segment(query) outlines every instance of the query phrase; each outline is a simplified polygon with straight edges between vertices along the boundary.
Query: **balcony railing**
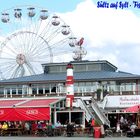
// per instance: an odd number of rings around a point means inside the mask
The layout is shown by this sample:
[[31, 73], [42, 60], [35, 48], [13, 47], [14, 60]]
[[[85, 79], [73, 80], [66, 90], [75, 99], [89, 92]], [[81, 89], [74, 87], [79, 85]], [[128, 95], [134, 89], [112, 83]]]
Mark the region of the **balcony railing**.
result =
[[[53, 93], [49, 93], [41, 94], [43, 93], [33, 94], [28, 95], [30, 94], [2, 94], [2, 93], [0, 94], [0, 98], [17, 98], [32, 97], [44, 97], [42, 96], [51, 97], [62, 97], [66, 96], [66, 93], [62, 92], [64, 93], [60, 93], [52, 92]], [[119, 92], [113, 91], [115, 92], [109, 92], [104, 95], [103, 93], [103, 99], [106, 95], [107, 94], [111, 96], [126, 95], [140, 95], [140, 92], [136, 92], [128, 91]], [[97, 93], [95, 92], [87, 92], [81, 93], [83, 92], [77, 92], [79, 93], [74, 93], [74, 96], [77, 97], [83, 97], [92, 96], [96, 101], [97, 97]]]

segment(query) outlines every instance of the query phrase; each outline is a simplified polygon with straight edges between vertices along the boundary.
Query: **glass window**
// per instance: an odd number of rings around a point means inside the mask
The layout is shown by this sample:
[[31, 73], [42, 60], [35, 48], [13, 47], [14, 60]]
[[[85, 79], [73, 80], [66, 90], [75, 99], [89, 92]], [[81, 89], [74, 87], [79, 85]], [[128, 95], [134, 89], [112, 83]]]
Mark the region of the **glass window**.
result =
[[85, 82], [79, 82], [79, 86], [85, 86]]
[[97, 71], [101, 70], [101, 66], [98, 64], [89, 64], [88, 66], [87, 64], [88, 71]]
[[86, 65], [74, 65], [74, 71], [86, 71]]
[[71, 122], [75, 122], [75, 124], [82, 124], [82, 122], [83, 112], [72, 112], [71, 115]]
[[57, 121], [61, 122], [62, 125], [63, 123], [63, 125], [68, 123], [69, 121], [69, 112], [57, 112]]
[[12, 88], [12, 94], [16, 94], [16, 89], [14, 88]]
[[10, 94], [10, 88], [5, 89], [7, 90], [7, 94]]
[[22, 88], [19, 88], [18, 90], [18, 94], [22, 94]]
[[0, 89], [0, 94], [4, 94], [4, 88], [2, 86]]
[[37, 88], [33, 87], [32, 89], [32, 93], [35, 94], [37, 94]]
[[86, 84], [85, 82], [86, 86], [92, 86], [93, 83], [91, 82], [86, 82]]

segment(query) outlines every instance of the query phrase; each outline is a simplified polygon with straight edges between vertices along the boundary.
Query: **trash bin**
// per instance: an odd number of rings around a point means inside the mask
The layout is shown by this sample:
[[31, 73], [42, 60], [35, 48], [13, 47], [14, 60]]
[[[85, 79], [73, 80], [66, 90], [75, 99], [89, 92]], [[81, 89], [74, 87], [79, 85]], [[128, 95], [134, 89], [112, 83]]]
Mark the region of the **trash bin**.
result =
[[99, 127], [94, 127], [94, 138], [100, 138], [101, 136], [101, 128]]

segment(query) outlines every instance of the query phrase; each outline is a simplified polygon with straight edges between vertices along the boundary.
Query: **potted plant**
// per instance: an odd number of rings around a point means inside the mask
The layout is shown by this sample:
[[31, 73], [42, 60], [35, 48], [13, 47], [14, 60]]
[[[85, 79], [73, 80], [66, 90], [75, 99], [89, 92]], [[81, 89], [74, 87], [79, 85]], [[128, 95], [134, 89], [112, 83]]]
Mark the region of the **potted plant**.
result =
[[101, 95], [102, 89], [100, 88], [98, 88], [96, 92], [97, 94], [97, 100], [99, 101], [101, 97]]

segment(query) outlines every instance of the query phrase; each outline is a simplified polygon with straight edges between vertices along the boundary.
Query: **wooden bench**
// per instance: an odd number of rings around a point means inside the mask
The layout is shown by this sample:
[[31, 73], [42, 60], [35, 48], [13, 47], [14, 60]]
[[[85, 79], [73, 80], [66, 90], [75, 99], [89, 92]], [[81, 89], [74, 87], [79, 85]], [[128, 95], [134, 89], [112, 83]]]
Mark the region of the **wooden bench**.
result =
[[9, 128], [6, 130], [2, 129], [0, 130], [1, 134], [1, 136], [8, 136], [6, 135], [10, 136], [14, 135], [15, 136], [21, 136], [22, 134], [22, 129], [18, 128]]

